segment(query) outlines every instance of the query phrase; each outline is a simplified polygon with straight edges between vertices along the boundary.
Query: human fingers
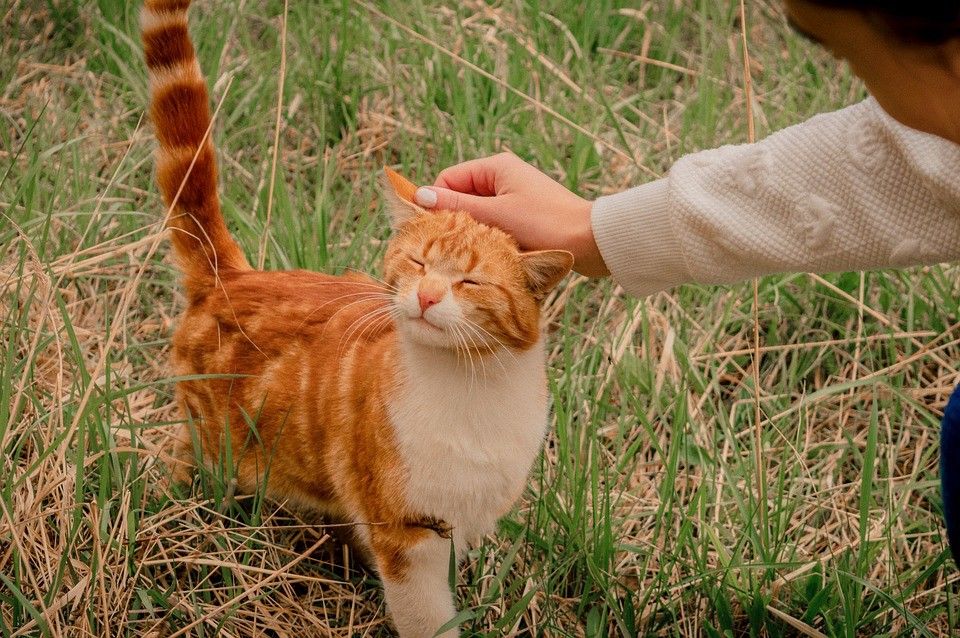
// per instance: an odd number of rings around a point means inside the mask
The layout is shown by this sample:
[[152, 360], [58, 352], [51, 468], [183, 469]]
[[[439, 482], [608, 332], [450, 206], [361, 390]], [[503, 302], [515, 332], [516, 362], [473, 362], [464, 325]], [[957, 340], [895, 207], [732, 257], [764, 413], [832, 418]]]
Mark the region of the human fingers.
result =
[[430, 187], [422, 187], [417, 190], [414, 197], [416, 203], [424, 208], [440, 210], [465, 211], [482, 223], [495, 224], [502, 216], [505, 202], [503, 197], [474, 195], [442, 187], [432, 186]]
[[501, 193], [511, 166], [524, 163], [511, 153], [504, 153], [468, 161], [443, 169], [433, 185], [463, 193], [478, 195], [489, 196]]

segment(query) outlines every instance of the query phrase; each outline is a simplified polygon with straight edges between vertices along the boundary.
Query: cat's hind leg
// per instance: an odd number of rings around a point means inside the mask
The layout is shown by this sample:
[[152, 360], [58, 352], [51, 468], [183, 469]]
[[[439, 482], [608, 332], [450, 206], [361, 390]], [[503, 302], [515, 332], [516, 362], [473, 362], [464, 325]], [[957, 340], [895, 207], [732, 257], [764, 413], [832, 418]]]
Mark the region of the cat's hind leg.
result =
[[[401, 638], [428, 638], [437, 635], [437, 630], [452, 620], [456, 613], [448, 580], [450, 560], [452, 548], [451, 541], [431, 530], [415, 526], [373, 526], [370, 530], [370, 543], [384, 587], [387, 606]], [[456, 627], [439, 634], [443, 638], [455, 638], [460, 634]]]

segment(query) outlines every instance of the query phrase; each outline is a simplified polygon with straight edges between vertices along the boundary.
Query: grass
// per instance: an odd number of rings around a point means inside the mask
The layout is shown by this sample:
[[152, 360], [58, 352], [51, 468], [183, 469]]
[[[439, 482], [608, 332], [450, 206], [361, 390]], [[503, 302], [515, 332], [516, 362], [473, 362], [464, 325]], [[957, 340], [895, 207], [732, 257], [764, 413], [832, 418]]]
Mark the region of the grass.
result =
[[[914, 270], [769, 277], [752, 286], [687, 286], [639, 300], [626, 297], [612, 283], [571, 278], [549, 302], [553, 422], [545, 450], [521, 502], [460, 570], [460, 621], [469, 635], [947, 636], [958, 626], [956, 569], [945, 548], [937, 483], [938, 416], [957, 378], [958, 269], [940, 266]], [[146, 85], [136, 26], [136, 7], [121, 0], [0, 0], [0, 337], [0, 636], [389, 636], [377, 579], [357, 566], [336, 531], [263, 498], [232, 495], [228, 468], [205, 477], [191, 494], [175, 493], [169, 485], [163, 455], [176, 422], [168, 362], [172, 325], [184, 305], [158, 222], [162, 209], [152, 179], [152, 132], [144, 117]], [[290, 1], [276, 176], [270, 190], [284, 3], [209, 0], [192, 9], [192, 30], [220, 112], [216, 128], [226, 217], [251, 260], [263, 253], [267, 268], [376, 269], [387, 232], [375, 179], [383, 162], [427, 182], [447, 164], [509, 148], [588, 197], [613, 192], [662, 174], [684, 153], [748, 139], [738, 3], [734, 2], [584, 3], [528, 0], [439, 4], [326, 0]], [[746, 7], [757, 136], [861, 99], [863, 87], [826, 55], [789, 33], [778, 2], [760, 0]]]

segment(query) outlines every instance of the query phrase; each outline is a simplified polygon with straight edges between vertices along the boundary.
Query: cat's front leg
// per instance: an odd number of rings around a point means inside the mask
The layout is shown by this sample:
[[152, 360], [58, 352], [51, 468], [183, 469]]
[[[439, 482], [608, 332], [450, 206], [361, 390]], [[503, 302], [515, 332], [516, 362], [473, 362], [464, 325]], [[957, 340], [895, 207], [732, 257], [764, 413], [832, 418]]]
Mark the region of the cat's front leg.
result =
[[[432, 530], [417, 526], [384, 526], [371, 528], [370, 541], [384, 587], [387, 606], [401, 638], [428, 638], [437, 635], [437, 630], [451, 620], [456, 613], [448, 581], [451, 547], [451, 541]], [[458, 629], [454, 628], [438, 635], [444, 638], [454, 638], [460, 635]]]
[[195, 466], [195, 460], [197, 456], [194, 450], [193, 440], [197, 435], [192, 422], [182, 424], [178, 429], [171, 443], [171, 480], [175, 485], [188, 486], [192, 483]]

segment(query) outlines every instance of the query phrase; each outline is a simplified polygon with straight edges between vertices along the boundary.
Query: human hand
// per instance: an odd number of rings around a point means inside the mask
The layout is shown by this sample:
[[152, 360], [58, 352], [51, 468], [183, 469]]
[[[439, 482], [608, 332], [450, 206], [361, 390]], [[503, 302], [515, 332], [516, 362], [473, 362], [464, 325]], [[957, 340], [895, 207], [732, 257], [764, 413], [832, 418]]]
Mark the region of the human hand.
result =
[[574, 269], [587, 276], [603, 276], [609, 274], [595, 241], [591, 224], [591, 202], [576, 195], [534, 167], [510, 152], [469, 161], [447, 168], [440, 173], [433, 186], [419, 188], [415, 195], [415, 202], [425, 209], [463, 210], [479, 221], [499, 228], [512, 235], [523, 250], [563, 249], [571, 252], [575, 259]]

